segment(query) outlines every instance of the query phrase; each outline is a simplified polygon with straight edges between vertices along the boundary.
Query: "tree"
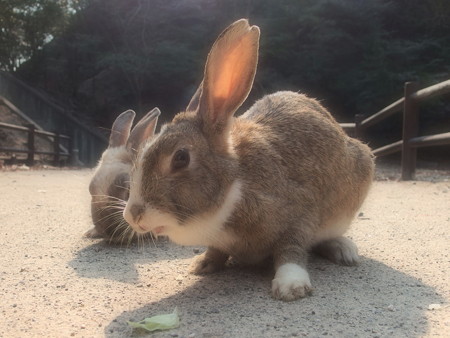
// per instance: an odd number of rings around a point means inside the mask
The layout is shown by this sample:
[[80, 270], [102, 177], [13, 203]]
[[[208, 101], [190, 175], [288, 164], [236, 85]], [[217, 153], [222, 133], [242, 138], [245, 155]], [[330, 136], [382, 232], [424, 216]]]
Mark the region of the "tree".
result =
[[0, 0], [0, 70], [14, 71], [25, 61], [35, 56], [37, 51], [63, 31], [69, 17], [74, 12], [77, 5], [77, 1], [58, 0], [60, 1], [48, 0]]
[[[95, 123], [108, 128], [116, 114], [125, 109], [135, 109], [141, 114], [158, 105], [163, 111], [162, 119], [170, 119], [174, 113], [184, 108], [200, 81], [207, 53], [217, 35], [234, 20], [245, 17], [262, 29], [259, 65], [254, 88], [247, 102], [247, 106], [265, 94], [286, 89], [304, 92], [321, 100], [340, 121], [351, 121], [356, 113], [370, 114], [399, 98], [405, 81], [418, 80], [425, 86], [444, 79], [450, 69], [450, 26], [447, 19], [450, 15], [450, 2], [446, 0], [245, 0], [125, 0], [86, 0], [77, 3], [77, 7], [65, 22], [65, 32], [53, 32], [54, 39], [42, 48], [42, 33], [26, 41], [36, 41], [31, 49], [36, 51], [30, 59], [21, 65], [16, 74], [67, 102], [71, 102]], [[63, 8], [74, 8], [74, 0], [63, 6], [62, 1], [56, 2]], [[45, 31], [39, 24], [34, 24], [37, 32]], [[14, 0], [13, 3], [30, 3], [30, 0]]]

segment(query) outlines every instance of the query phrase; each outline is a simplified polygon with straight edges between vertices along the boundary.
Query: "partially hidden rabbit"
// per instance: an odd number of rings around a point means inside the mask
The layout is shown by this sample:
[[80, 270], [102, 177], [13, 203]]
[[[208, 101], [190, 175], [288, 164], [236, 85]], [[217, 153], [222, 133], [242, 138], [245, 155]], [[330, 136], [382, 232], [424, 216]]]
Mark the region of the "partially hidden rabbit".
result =
[[259, 28], [242, 19], [232, 24], [219, 36], [208, 55], [202, 85], [193, 101], [199, 101], [194, 110], [189, 109], [176, 115], [172, 122], [162, 127], [161, 132], [143, 147], [131, 172], [130, 194], [123, 216], [136, 232], [167, 236], [173, 241], [182, 245], [205, 245], [207, 250], [196, 258], [192, 266], [192, 273], [205, 274], [221, 269], [230, 257], [239, 262], [253, 264], [268, 261], [274, 262], [275, 275], [272, 284], [272, 297], [288, 301], [303, 297], [311, 291], [311, 282], [306, 268], [308, 251], [314, 251], [339, 264], [352, 265], [358, 262], [357, 246], [349, 239], [342, 237], [365, 198], [373, 179], [374, 163], [370, 149], [359, 141], [348, 136], [325, 108], [315, 100], [298, 93], [284, 91], [263, 97], [241, 116], [232, 117], [251, 91], [258, 58]]
[[91, 198], [91, 213], [94, 227], [85, 233], [85, 237], [96, 238], [104, 238], [113, 242], [134, 240], [138, 237], [123, 218], [123, 210], [129, 194], [129, 177], [134, 158], [142, 142], [153, 136], [160, 113], [159, 109], [155, 108], [145, 115], [130, 132], [135, 115], [134, 111], [128, 110], [120, 114], [114, 122], [111, 130], [108, 147], [103, 153], [92, 178], [89, 187]]

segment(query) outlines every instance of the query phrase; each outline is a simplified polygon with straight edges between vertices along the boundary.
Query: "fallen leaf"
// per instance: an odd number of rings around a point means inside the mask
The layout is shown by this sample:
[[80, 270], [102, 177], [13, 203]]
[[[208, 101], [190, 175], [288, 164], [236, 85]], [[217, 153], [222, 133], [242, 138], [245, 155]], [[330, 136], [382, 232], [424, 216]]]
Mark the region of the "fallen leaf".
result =
[[167, 330], [179, 327], [180, 323], [178, 310], [176, 307], [173, 312], [174, 313], [168, 314], [156, 315], [152, 317], [143, 319], [145, 320], [137, 322], [128, 321], [128, 325], [134, 328], [138, 328], [143, 329], [149, 331], [163, 330]]

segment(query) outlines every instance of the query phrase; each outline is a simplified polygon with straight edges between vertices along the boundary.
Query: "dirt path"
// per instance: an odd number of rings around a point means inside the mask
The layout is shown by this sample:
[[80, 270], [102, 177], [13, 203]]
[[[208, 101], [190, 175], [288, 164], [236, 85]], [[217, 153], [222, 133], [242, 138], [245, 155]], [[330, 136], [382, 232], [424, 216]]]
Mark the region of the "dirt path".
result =
[[48, 171], [0, 172], [0, 262], [0, 337], [124, 337], [141, 335], [128, 329], [127, 320], [138, 320], [155, 314], [171, 312], [176, 305], [182, 314], [180, 328], [153, 335], [164, 337], [288, 337], [296, 336], [395, 337], [450, 336], [450, 181], [440, 178], [438, 182], [406, 182], [384, 181], [376, 182], [364, 207], [349, 234], [359, 246], [363, 261], [358, 267], [341, 267], [311, 256], [309, 270], [315, 290], [311, 297], [291, 303], [284, 303], [270, 298], [271, 271], [233, 268], [204, 278], [187, 274], [187, 269], [197, 248], [179, 247], [163, 241], [143, 247], [112, 247], [103, 242], [81, 238], [90, 225], [88, 183], [92, 171]]

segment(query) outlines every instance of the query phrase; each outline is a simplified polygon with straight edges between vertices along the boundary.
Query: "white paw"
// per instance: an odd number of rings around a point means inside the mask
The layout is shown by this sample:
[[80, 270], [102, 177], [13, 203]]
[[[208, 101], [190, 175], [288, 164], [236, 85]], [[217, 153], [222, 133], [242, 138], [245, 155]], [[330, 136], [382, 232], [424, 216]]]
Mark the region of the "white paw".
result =
[[312, 288], [308, 273], [305, 269], [298, 265], [293, 263], [286, 263], [278, 268], [276, 272], [275, 277], [272, 282], [272, 294], [274, 298], [286, 301], [290, 301], [305, 297], [307, 295], [312, 291]]

